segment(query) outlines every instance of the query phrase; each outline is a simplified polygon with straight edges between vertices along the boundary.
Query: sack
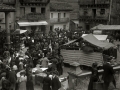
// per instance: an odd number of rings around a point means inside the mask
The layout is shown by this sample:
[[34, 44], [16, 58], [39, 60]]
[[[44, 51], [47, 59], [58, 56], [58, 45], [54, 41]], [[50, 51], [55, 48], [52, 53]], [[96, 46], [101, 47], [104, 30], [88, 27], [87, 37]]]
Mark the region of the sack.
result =
[[104, 82], [100, 81], [102, 82], [93, 82], [93, 90], [104, 90]]

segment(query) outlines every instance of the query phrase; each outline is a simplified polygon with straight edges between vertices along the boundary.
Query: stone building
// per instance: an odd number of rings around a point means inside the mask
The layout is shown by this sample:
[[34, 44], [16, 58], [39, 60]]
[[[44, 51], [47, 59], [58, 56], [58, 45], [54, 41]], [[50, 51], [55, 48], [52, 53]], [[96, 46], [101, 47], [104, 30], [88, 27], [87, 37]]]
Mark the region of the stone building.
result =
[[118, 13], [120, 6], [119, 8], [120, 4], [120, 0], [79, 0], [79, 16], [80, 28], [81, 26], [83, 30], [91, 30], [89, 29], [99, 24], [118, 24], [120, 23], [119, 20], [119, 11]]
[[62, 30], [62, 29], [67, 30], [71, 29], [70, 28], [69, 24], [70, 26], [70, 13], [72, 10], [72, 6], [65, 1], [63, 0], [51, 0], [50, 3], [50, 29], [53, 30], [57, 29], [57, 28]]
[[[10, 12], [8, 16], [9, 18], [7, 19], [9, 19], [7, 23], [9, 24], [9, 27], [12, 31], [15, 27], [15, 23], [14, 25], [15, 19], [15, 12]], [[2, 31], [6, 29], [5, 22], [6, 24], [5, 17], [5, 12], [1, 11], [0, 14], [0, 31]], [[0, 4], [4, 4], [4, 8], [3, 6], [4, 9], [5, 7], [8, 8], [10, 7], [8, 6], [13, 7], [15, 7], [15, 0], [0, 0]]]
[[50, 29], [49, 22], [49, 16], [50, 12], [49, 5], [50, 0], [16, 0], [16, 17], [15, 15], [16, 19], [16, 28], [24, 29], [29, 31], [30, 32], [35, 33], [42, 32], [44, 34], [49, 32], [49, 27]]

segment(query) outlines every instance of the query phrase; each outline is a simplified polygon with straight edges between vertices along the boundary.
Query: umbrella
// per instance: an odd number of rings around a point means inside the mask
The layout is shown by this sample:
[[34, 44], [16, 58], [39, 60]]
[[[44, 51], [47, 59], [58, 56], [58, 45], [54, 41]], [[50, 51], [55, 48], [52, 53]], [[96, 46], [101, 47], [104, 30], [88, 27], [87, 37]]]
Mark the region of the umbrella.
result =
[[13, 33], [14, 34], [21, 34], [27, 32], [27, 30], [16, 29]]

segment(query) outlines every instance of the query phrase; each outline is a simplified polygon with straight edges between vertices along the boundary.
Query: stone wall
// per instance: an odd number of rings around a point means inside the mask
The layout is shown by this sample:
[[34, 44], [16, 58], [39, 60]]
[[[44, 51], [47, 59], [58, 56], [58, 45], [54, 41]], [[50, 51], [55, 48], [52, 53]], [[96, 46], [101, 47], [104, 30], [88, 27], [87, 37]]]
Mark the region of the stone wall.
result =
[[[78, 78], [74, 76], [69, 74], [69, 90], [88, 90], [89, 80], [90, 82], [90, 76], [92, 75], [87, 75], [79, 77]], [[120, 88], [120, 84], [119, 86], [120, 82], [120, 79], [119, 72], [116, 72], [115, 75], [115, 79], [117, 84], [117, 88]], [[113, 84], [111, 83], [110, 82], [109, 90], [113, 90], [115, 88]], [[101, 78], [102, 76], [103, 75], [98, 76]], [[99, 90], [99, 89], [98, 88], [98, 90]]]

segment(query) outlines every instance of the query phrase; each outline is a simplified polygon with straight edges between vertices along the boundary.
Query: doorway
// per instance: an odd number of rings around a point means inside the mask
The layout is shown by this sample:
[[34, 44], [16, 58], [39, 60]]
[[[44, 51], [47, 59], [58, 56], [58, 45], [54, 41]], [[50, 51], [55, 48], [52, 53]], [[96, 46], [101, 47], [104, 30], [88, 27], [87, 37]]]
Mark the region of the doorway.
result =
[[92, 9], [93, 16], [95, 19], [96, 15], [96, 9]]
[[90, 30], [90, 25], [88, 24], [86, 24], [86, 29], [87, 31]]
[[58, 13], [58, 22], [59, 22], [61, 17], [61, 13]]
[[53, 31], [53, 26], [50, 26], [50, 31]]

